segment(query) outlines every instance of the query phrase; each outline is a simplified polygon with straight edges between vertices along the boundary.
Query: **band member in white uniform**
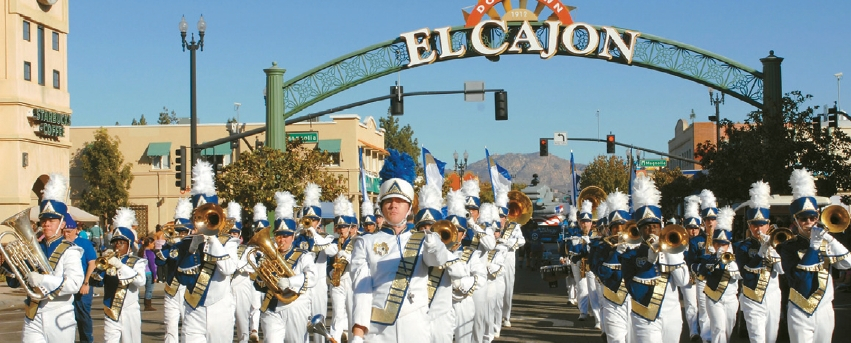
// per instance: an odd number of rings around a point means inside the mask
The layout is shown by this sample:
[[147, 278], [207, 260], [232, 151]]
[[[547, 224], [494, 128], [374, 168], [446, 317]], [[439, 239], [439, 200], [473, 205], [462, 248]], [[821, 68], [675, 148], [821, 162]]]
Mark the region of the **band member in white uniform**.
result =
[[737, 295], [738, 289], [738, 280], [741, 278], [738, 265], [732, 252], [731, 242], [732, 236], [732, 228], [735, 212], [731, 207], [723, 207], [717, 215], [717, 226], [712, 239], [712, 243], [716, 253], [706, 258], [692, 269], [706, 278], [706, 285], [704, 289], [704, 294], [711, 327], [712, 343], [724, 343], [729, 342], [735, 322], [739, 303]]
[[588, 318], [589, 314], [594, 317], [596, 328], [600, 328], [599, 301], [597, 297], [596, 282], [594, 273], [589, 268], [589, 263], [587, 259], [588, 250], [588, 246], [593, 225], [593, 206], [590, 200], [585, 200], [581, 205], [579, 213], [579, 227], [581, 231], [581, 236], [572, 238], [572, 244], [577, 250], [572, 250], [577, 256], [572, 258], [573, 266], [573, 271], [577, 286], [576, 287], [580, 313], [578, 320], [583, 321]]
[[[794, 217], [793, 227], [797, 235], [776, 246], [790, 288], [787, 309], [787, 324], [791, 342], [831, 342], [835, 323], [833, 306], [834, 290], [830, 266], [842, 270], [851, 268], [848, 249], [831, 235], [824, 226], [819, 224], [819, 212], [815, 197], [816, 191], [813, 174], [805, 169], [795, 169], [792, 174], [789, 181], [794, 199], [790, 206], [790, 211]], [[832, 208], [843, 212], [844, 209]]]
[[185, 311], [184, 304], [184, 294], [186, 289], [185, 285], [179, 283], [176, 276], [178, 251], [175, 247], [175, 244], [181, 241], [188, 234], [192, 227], [191, 221], [192, 211], [192, 204], [188, 198], [179, 198], [173, 221], [175, 237], [169, 237], [167, 242], [157, 254], [156, 264], [161, 267], [167, 267], [167, 272], [165, 280], [164, 311], [164, 319], [165, 331], [164, 342], [169, 343], [177, 343], [185, 340], [185, 336], [179, 324], [183, 317]]
[[345, 195], [341, 194], [334, 200], [334, 229], [338, 236], [332, 243], [338, 247], [338, 253], [332, 258], [334, 262], [329, 272], [328, 279], [332, 286], [330, 292], [333, 315], [330, 331], [331, 334], [339, 343], [344, 332], [348, 330], [352, 324], [350, 318], [352, 304], [351, 299], [352, 285], [349, 270], [349, 264], [353, 247], [351, 234], [353, 230], [351, 228], [355, 218], [352, 212], [352, 204]]
[[496, 242], [493, 234], [493, 230], [487, 227], [481, 227], [477, 224], [480, 213], [479, 209], [481, 202], [479, 195], [480, 191], [478, 180], [467, 180], [462, 183], [462, 191], [465, 196], [465, 206], [470, 216], [468, 220], [468, 232], [465, 236], [466, 243], [478, 243], [465, 245], [465, 249], [470, 249], [474, 250], [470, 258], [478, 260], [480, 263], [473, 263], [476, 267], [473, 271], [476, 275], [479, 283], [478, 287], [481, 291], [472, 293], [475, 306], [475, 311], [473, 331], [473, 341], [479, 343], [483, 342], [486, 331], [486, 327], [488, 308], [488, 302], [487, 285], [488, 281], [487, 264], [487, 254], [496, 247]]
[[[690, 275], [690, 282], [685, 286], [679, 288], [684, 302], [683, 307], [684, 317], [690, 336], [690, 340], [695, 341], [700, 340], [700, 331], [698, 317], [698, 296], [703, 297], [703, 293], [698, 294], [697, 290], [695, 274]], [[689, 235], [690, 248], [685, 252], [686, 263], [690, 265], [695, 262], [692, 258], [691, 240], [700, 235], [702, 221], [699, 214], [700, 198], [696, 195], [692, 195], [685, 198], [684, 213], [684, 221], [683, 225]], [[696, 247], [693, 251], [699, 251], [703, 247]]]
[[496, 196], [495, 203], [499, 210], [499, 215], [503, 231], [503, 235], [504, 243], [508, 249], [504, 266], [505, 268], [503, 273], [505, 285], [505, 289], [502, 308], [502, 326], [507, 327], [511, 327], [510, 321], [516, 270], [516, 251], [520, 248], [524, 246], [526, 242], [523, 236], [520, 224], [516, 222], [507, 220], [508, 212], [508, 195], [507, 191], [500, 190]]
[[116, 228], [111, 239], [113, 249], [105, 252], [104, 256], [113, 255], [107, 259], [105, 265], [98, 264], [95, 272], [91, 277], [94, 286], [104, 288], [103, 302], [105, 315], [104, 322], [104, 341], [108, 343], [138, 343], [142, 342], [141, 331], [141, 316], [139, 302], [139, 289], [145, 286], [145, 268], [147, 260], [133, 255], [129, 245], [136, 240], [136, 236], [130, 229], [135, 218], [135, 212], [129, 208], [123, 207], [118, 209], [113, 221]]
[[[335, 256], [337, 252], [336, 246], [332, 244], [333, 237], [326, 237], [315, 234], [308, 234], [309, 230], [300, 232], [301, 238], [296, 238], [296, 241], [305, 240], [311, 242], [309, 251], [313, 257], [316, 272], [316, 282], [314, 286], [309, 289], [311, 302], [311, 316], [320, 315], [327, 318], [328, 290], [327, 278], [326, 272], [328, 259]], [[311, 220], [311, 225], [309, 228], [316, 233], [320, 224], [322, 215], [320, 202], [321, 188], [317, 185], [313, 183], [308, 183], [305, 188], [303, 205], [301, 212], [302, 218], [306, 218]], [[314, 334], [312, 342], [317, 343], [322, 343], [326, 340], [322, 335]]]
[[428, 320], [428, 267], [446, 267], [447, 263], [458, 259], [446, 249], [437, 233], [412, 232], [406, 223], [414, 196], [412, 184], [416, 175], [414, 162], [409, 155], [390, 149], [380, 174], [383, 182], [380, 188], [379, 203], [385, 219], [384, 225], [377, 233], [356, 238], [352, 256], [354, 295], [354, 322], [352, 343], [361, 343], [365, 340], [370, 343], [399, 342], [428, 343], [431, 339], [430, 327], [426, 324]]
[[[62, 231], [65, 226], [64, 219], [67, 215], [67, 205], [63, 202], [67, 195], [68, 180], [63, 174], [50, 174], [50, 178], [45, 187], [40, 205], [39, 219], [44, 239], [39, 242], [40, 252], [53, 270], [48, 275], [22, 269], [18, 271], [24, 275], [12, 277], [7, 276], [7, 284], [12, 288], [22, 287], [24, 282], [33, 290], [48, 297], [44, 300], [34, 301], [28, 297], [25, 301], [25, 317], [21, 342], [74, 342], [76, 323], [73, 305], [73, 295], [78, 292], [84, 280], [81, 259], [83, 252], [81, 248], [63, 239]], [[29, 221], [29, 217], [22, 220]], [[22, 281], [19, 277], [26, 278]]]
[[[703, 189], [699, 195], [701, 203], [701, 215], [704, 227], [703, 237], [698, 236], [690, 241], [690, 257], [695, 261], [699, 261], [715, 253], [714, 248], [708, 241], [714, 234], [714, 230], [717, 224], [717, 217], [718, 211], [716, 198], [713, 192], [707, 189]], [[709, 342], [712, 340], [711, 331], [711, 324], [706, 305], [706, 297], [700, 295], [704, 294], [704, 289], [706, 285], [706, 281], [702, 275], [697, 275], [697, 280], [695, 283], [698, 302], [698, 318], [700, 330], [700, 337], [705, 342]], [[701, 249], [701, 242], [703, 246]]]
[[475, 307], [472, 295], [477, 289], [477, 277], [472, 270], [480, 267], [472, 265], [480, 263], [478, 259], [471, 258], [473, 250], [460, 249], [467, 233], [467, 211], [464, 206], [465, 197], [461, 190], [451, 191], [447, 194], [447, 209], [448, 219], [458, 231], [458, 243], [449, 249], [460, 259], [451, 268], [463, 268], [460, 272], [461, 278], [452, 280], [452, 293], [453, 309], [455, 317], [454, 343], [468, 343], [473, 342], [473, 322], [475, 314]]
[[628, 249], [635, 249], [637, 244], [626, 243], [623, 230], [627, 221], [632, 220], [628, 205], [629, 199], [627, 195], [619, 191], [608, 193], [606, 201], [607, 208], [611, 210], [607, 218], [610, 228], [610, 236], [604, 239], [604, 243], [601, 253], [602, 261], [598, 269], [598, 276], [600, 280], [600, 288], [603, 293], [601, 300], [601, 314], [606, 340], [610, 343], [626, 343], [631, 330], [630, 314], [631, 310], [631, 299], [624, 283], [622, 267], [620, 261], [620, 255]]
[[576, 279], [573, 275], [573, 264], [571, 260], [571, 254], [569, 250], [572, 245], [572, 238], [581, 236], [581, 232], [578, 227], [578, 208], [573, 205], [569, 205], [567, 212], [567, 216], [562, 225], [562, 241], [559, 245], [559, 249], [560, 263], [570, 269], [571, 273], [565, 277], [566, 291], [568, 299], [567, 304], [570, 306], [578, 306], [576, 286]]
[[493, 236], [495, 241], [499, 241], [495, 248], [486, 254], [485, 253], [483, 262], [486, 262], [488, 282], [487, 283], [487, 314], [485, 326], [484, 342], [488, 343], [499, 337], [501, 326], [503, 295], [505, 291], [505, 280], [502, 275], [504, 268], [505, 256], [508, 250], [505, 240], [501, 239], [501, 232], [499, 226], [499, 215], [498, 210], [494, 204], [490, 203], [481, 204], [478, 222], [480, 226], [494, 232]]
[[[248, 248], [246, 244], [240, 244], [237, 249], [237, 255], [238, 261], [235, 272], [232, 277], [231, 286], [231, 291], [234, 297], [235, 311], [235, 317], [237, 340], [241, 343], [247, 343], [252, 330], [256, 331], [256, 327], [252, 328], [251, 325], [254, 321], [253, 316], [257, 315], [257, 321], [259, 324], [259, 311], [254, 312], [254, 301], [256, 294], [251, 277], [254, 270], [249, 261], [256, 264], [256, 261]], [[233, 238], [238, 240], [242, 232], [241, 205], [232, 201], [228, 203], [227, 214], [228, 220], [235, 222], [228, 232]]]

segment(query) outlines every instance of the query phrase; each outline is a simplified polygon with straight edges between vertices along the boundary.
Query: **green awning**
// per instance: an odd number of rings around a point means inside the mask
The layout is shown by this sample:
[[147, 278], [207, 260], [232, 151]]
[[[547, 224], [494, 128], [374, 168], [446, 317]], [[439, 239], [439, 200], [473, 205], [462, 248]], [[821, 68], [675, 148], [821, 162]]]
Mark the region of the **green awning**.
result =
[[330, 153], [339, 153], [341, 146], [341, 139], [331, 139], [329, 140], [319, 140], [317, 147], [318, 151], [326, 151]]
[[147, 156], [168, 156], [170, 153], [171, 142], [153, 142], [149, 144], [147, 150]]
[[203, 156], [222, 156], [231, 154], [231, 142], [226, 142], [215, 146], [211, 148], [202, 149], [201, 154]]

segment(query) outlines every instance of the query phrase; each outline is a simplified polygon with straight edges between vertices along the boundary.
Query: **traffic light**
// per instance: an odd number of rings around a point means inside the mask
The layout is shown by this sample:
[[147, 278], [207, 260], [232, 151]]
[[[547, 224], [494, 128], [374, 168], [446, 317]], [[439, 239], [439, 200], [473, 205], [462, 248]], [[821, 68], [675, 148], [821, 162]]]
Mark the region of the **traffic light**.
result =
[[539, 148], [540, 156], [548, 156], [548, 139], [546, 138], [541, 138], [539, 141], [540, 146]]
[[391, 86], [391, 96], [390, 115], [404, 115], [403, 92], [403, 86], [397, 86]]
[[186, 146], [181, 146], [180, 148], [175, 150], [175, 163], [176, 179], [175, 186], [181, 189], [185, 189], [188, 188], [188, 184], [189, 164], [187, 163], [189, 158], [188, 150]]
[[606, 141], [607, 145], [607, 153], [612, 154], [616, 153], [615, 152], [615, 135], [609, 134], [607, 137]]
[[813, 117], [813, 121], [812, 122], [814, 135], [817, 137], [820, 135], [821, 131], [821, 122], [822, 117], [821, 115], [817, 115]]
[[837, 115], [838, 111], [836, 106], [835, 106], [828, 109], [828, 127], [833, 128], [838, 128], [838, 120]]
[[497, 91], [495, 94], [495, 120], [499, 121], [502, 120], [508, 120], [507, 91]]

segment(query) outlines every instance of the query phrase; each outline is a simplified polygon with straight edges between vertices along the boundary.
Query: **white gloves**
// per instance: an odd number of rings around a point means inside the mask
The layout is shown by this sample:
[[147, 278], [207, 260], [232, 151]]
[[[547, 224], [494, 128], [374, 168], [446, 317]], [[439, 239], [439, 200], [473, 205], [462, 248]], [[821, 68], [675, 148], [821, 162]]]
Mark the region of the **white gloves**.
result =
[[440, 238], [437, 234], [432, 232], [432, 233], [426, 235], [425, 242], [426, 248], [430, 251], [435, 251], [438, 247], [439, 245], [443, 245], [443, 244], [440, 239]]
[[201, 235], [196, 235], [194, 236], [193, 236], [191, 241], [189, 251], [190, 253], [194, 253], [197, 249], [199, 245], [205, 241], [205, 236]]
[[810, 247], [817, 250], [820, 249], [823, 240], [824, 240], [826, 231], [820, 226], [815, 226], [811, 228], [810, 241]]
[[739, 269], [736, 262], [731, 262], [726, 266], [726, 270], [730, 273], [735, 273], [739, 271]]
[[458, 290], [463, 293], [467, 293], [474, 285], [476, 279], [472, 276], [466, 276], [462, 278], [454, 281], [453, 282], [453, 288]]
[[585, 244], [589, 244], [590, 242], [590, 237], [586, 235], [581, 237], [581, 240], [584, 241]]
[[649, 248], [647, 254], [648, 262], [653, 263], [655, 263], [657, 260], [657, 253], [653, 250], [655, 249]]
[[770, 239], [770, 235], [762, 233], [760, 233], [759, 237], [759, 241], [762, 245], [763, 244], [769, 243]]
[[626, 244], [618, 244], [616, 250], [618, 253], [623, 254], [627, 249], [627, 248]]
[[109, 265], [110, 265], [118, 269], [119, 268], [120, 268], [124, 265], [119, 258], [112, 256], [108, 261]]
[[507, 243], [506, 239], [502, 238], [500, 238], [496, 240], [498, 242], [496, 243], [505, 244]]
[[359, 336], [354, 336], [348, 341], [351, 343], [364, 343], [364, 338]]
[[337, 252], [337, 257], [341, 258], [347, 261], [351, 261], [351, 254], [345, 251], [345, 250], [341, 250]]
[[289, 288], [290, 286], [290, 282], [289, 278], [280, 278], [278, 281], [277, 286], [278, 284], [279, 289], [284, 290]]
[[44, 276], [43, 274], [31, 271], [27, 274], [26, 278], [26, 282], [29, 286], [34, 287], [39, 287], [41, 284], [43, 280]]

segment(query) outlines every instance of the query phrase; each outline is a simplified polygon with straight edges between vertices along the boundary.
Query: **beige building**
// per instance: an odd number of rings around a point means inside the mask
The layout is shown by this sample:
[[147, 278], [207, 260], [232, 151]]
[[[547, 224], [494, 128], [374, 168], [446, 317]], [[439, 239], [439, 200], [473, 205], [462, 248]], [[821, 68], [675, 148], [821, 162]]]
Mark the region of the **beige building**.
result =
[[[189, 146], [189, 125], [147, 125], [143, 126], [104, 126], [111, 136], [118, 136], [121, 142], [119, 148], [126, 162], [131, 164], [134, 177], [131, 187], [129, 201], [137, 212], [141, 231], [153, 230], [156, 224], [172, 220], [177, 199], [188, 195], [175, 186], [176, 174], [174, 169], [175, 151], [182, 145]], [[384, 131], [371, 116], [362, 120], [358, 115], [332, 115], [330, 121], [290, 124], [286, 129], [290, 138], [304, 137], [308, 147], [316, 147], [331, 153], [333, 161], [327, 165], [328, 170], [348, 179], [348, 191], [351, 201], [360, 204], [358, 148], [363, 148], [364, 168], [368, 173], [367, 187], [370, 193], [377, 194], [379, 185], [378, 173], [388, 152], [384, 149]], [[214, 156], [222, 165], [227, 165], [237, 158], [239, 153], [249, 151], [258, 142], [265, 138], [264, 133], [239, 141], [239, 146], [232, 150], [230, 142], [202, 151], [202, 155]], [[229, 136], [226, 124], [198, 124], [198, 141], [202, 143]], [[71, 127], [71, 131], [75, 138], [70, 153], [75, 154], [94, 138], [94, 132], [102, 127]], [[84, 189], [86, 186], [79, 169], [71, 169], [71, 187], [74, 191]], [[250, 130], [265, 125], [260, 123], [245, 124], [244, 130]], [[242, 204], [244, 208], [254, 204]]]
[[67, 89], [67, 61], [68, 1], [58, 1], [51, 5], [45, 0], [7, 0], [0, 2], [0, 15], [4, 21], [0, 29], [4, 38], [0, 61], [4, 64], [0, 76], [0, 117], [6, 124], [0, 127], [0, 153], [4, 166], [0, 175], [3, 181], [0, 191], [0, 220], [28, 207], [37, 205], [48, 173], [59, 173], [68, 175], [71, 138], [68, 128], [71, 120], [70, 98]]

